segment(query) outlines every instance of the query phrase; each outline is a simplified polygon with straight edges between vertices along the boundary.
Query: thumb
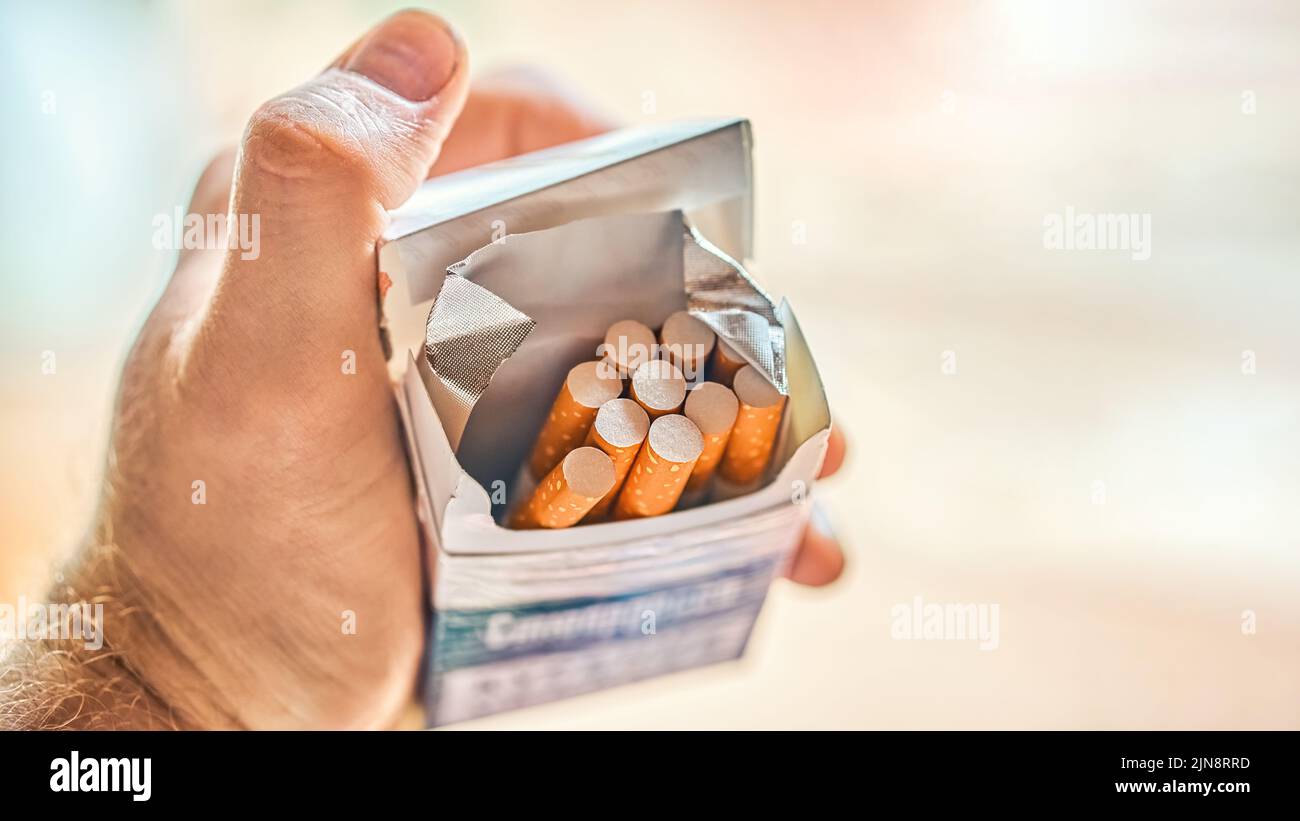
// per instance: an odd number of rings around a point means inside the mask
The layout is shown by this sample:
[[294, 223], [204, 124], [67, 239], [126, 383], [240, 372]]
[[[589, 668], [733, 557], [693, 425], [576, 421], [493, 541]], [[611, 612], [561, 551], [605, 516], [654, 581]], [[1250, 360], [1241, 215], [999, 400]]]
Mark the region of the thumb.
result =
[[293, 354], [324, 352], [337, 362], [339, 344], [357, 351], [378, 351], [375, 246], [386, 225], [386, 211], [408, 198], [426, 177], [451, 126], [464, 104], [468, 85], [467, 57], [463, 43], [446, 22], [425, 12], [405, 10], [380, 23], [317, 78], [263, 105], [251, 118], [240, 146], [231, 201], [231, 230], [240, 232], [238, 242], [232, 242], [205, 318], [205, 342], [239, 343], [277, 360], [308, 364]]
[[[252, 117], [245, 132], [236, 184], [237, 204], [272, 209], [296, 206], [295, 195], [313, 196], [326, 190], [367, 196], [386, 209], [397, 206], [415, 190], [438, 155], [442, 142], [464, 103], [467, 92], [466, 54], [459, 38], [445, 21], [425, 12], [409, 10], [394, 15], [375, 27], [319, 77], [263, 105]], [[322, 219], [345, 214], [317, 210]], [[347, 203], [336, 203], [339, 211], [347, 210]]]

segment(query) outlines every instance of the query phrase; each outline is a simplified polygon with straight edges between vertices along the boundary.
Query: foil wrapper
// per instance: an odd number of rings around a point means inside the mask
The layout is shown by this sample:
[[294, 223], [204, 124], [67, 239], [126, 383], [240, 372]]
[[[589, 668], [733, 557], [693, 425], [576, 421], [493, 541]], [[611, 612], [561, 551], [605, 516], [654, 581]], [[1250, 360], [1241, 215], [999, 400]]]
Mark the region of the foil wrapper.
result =
[[483, 395], [500, 365], [514, 353], [537, 324], [532, 318], [520, 312], [490, 291], [450, 271], [431, 310], [427, 326], [425, 349], [426, 361], [437, 382], [433, 398], [435, 407], [443, 422], [453, 448], [457, 447], [474, 406]]
[[784, 331], [777, 316], [774, 302], [738, 263], [731, 259], [692, 229], [684, 241], [684, 287], [691, 313], [712, 327], [717, 334], [756, 367], [763, 371], [783, 394], [787, 393]]

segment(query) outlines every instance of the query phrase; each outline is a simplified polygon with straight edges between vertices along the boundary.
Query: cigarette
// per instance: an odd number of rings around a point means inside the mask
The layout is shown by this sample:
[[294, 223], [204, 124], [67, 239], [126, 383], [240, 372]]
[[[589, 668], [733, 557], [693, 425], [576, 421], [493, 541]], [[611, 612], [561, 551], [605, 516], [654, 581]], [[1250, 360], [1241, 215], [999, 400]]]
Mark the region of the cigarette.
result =
[[665, 321], [660, 332], [660, 341], [667, 359], [679, 368], [689, 381], [697, 381], [702, 375], [704, 367], [716, 343], [716, 334], [708, 325], [687, 311], [679, 311], [669, 316]]
[[584, 444], [597, 447], [612, 459], [615, 470], [615, 479], [612, 487], [590, 511], [586, 517], [589, 522], [603, 518], [612, 505], [636, 458], [648, 433], [650, 422], [647, 413], [632, 399], [614, 399], [604, 404], [598, 412]]
[[686, 382], [681, 370], [671, 363], [665, 360], [654, 359], [644, 363], [633, 372], [631, 383], [630, 396], [644, 409], [651, 419], [679, 412], [686, 395]]
[[610, 457], [597, 448], [584, 446], [571, 451], [545, 477], [534, 491], [527, 504], [517, 511], [511, 522], [511, 526], [518, 529], [539, 528], [563, 528], [572, 526], [582, 519], [590, 510], [613, 486], [615, 479], [614, 464]]
[[610, 373], [597, 362], [584, 362], [571, 369], [559, 391], [548, 416], [537, 438], [529, 460], [529, 468], [535, 480], [545, 476], [561, 461], [568, 452], [584, 441], [600, 407], [606, 402], [619, 396], [622, 391], [622, 380]]
[[614, 367], [620, 377], [628, 377], [643, 363], [651, 359], [654, 351], [655, 343], [655, 336], [652, 330], [642, 323], [634, 320], [622, 320], [611, 325], [607, 331], [604, 342], [599, 352], [602, 359]]
[[706, 486], [717, 468], [731, 436], [739, 412], [739, 401], [732, 390], [716, 382], [704, 382], [691, 389], [686, 400], [684, 414], [700, 429], [703, 439], [703, 449], [690, 475], [685, 493], [694, 494]]
[[739, 410], [733, 430], [719, 467], [720, 476], [737, 485], [744, 485], [761, 477], [769, 461], [779, 426], [785, 398], [756, 367], [746, 365], [736, 373], [733, 388], [739, 403]]
[[748, 364], [741, 354], [730, 345], [722, 339], [718, 339], [712, 356], [710, 379], [729, 387], [733, 386], [734, 377], [739, 370]]
[[615, 520], [655, 516], [671, 511], [682, 494], [688, 477], [703, 448], [703, 438], [695, 424], [684, 416], [674, 414], [659, 417], [652, 422], [645, 442], [638, 454], [614, 508]]

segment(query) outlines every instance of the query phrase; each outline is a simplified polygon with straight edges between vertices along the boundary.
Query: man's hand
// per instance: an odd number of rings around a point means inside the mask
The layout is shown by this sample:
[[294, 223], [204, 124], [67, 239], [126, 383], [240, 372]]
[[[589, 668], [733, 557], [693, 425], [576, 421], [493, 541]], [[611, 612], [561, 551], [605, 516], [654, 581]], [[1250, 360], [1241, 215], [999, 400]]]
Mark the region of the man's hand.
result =
[[[412, 698], [425, 628], [419, 542], [407, 463], [379, 336], [375, 249], [389, 210], [406, 200], [426, 177], [595, 134], [606, 125], [537, 80], [518, 74], [470, 95], [466, 48], [442, 21], [423, 12], [403, 12], [378, 25], [314, 80], [261, 106], [249, 123], [237, 154], [214, 160], [198, 184], [190, 212], [259, 216], [260, 254], [245, 260], [239, 250], [182, 251], [173, 277], [138, 338], [122, 376], [96, 537], [60, 595], [105, 602], [106, 650], [99, 657], [37, 655], [5, 673], [35, 709], [0, 708], [12, 723], [108, 726], [114, 723], [212, 727], [375, 727], [389, 723]], [[791, 574], [797, 580], [821, 584], [837, 576], [842, 561], [837, 544], [826, 535], [812, 533]], [[827, 467], [842, 459], [843, 442], [835, 438]], [[355, 374], [343, 374], [341, 363], [355, 356]]]

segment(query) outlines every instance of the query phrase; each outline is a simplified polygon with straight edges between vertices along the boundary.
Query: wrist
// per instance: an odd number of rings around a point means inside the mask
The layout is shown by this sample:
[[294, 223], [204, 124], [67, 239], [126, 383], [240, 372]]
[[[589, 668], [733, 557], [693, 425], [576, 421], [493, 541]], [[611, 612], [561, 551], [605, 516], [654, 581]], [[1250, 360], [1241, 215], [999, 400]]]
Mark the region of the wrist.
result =
[[180, 729], [186, 725], [109, 648], [92, 650], [77, 639], [15, 640], [0, 656], [0, 729]]
[[162, 725], [177, 728], [233, 729], [241, 726], [221, 700], [219, 692], [190, 659], [175, 634], [182, 626], [163, 618], [163, 601], [170, 601], [163, 591], [138, 576], [128, 554], [121, 550], [110, 527], [101, 527], [93, 542], [82, 553], [61, 595], [71, 603], [87, 602], [99, 609], [103, 651], [113, 663], [102, 672], [121, 675], [125, 686], [136, 686], [142, 700], [154, 713], [155, 726], [161, 713]]
[[91, 581], [82, 571], [107, 560], [77, 564], [74, 580], [66, 583], [61, 576], [44, 601], [23, 604], [15, 611], [13, 640], [0, 651], [0, 727], [11, 729], [163, 729], [183, 727], [183, 721], [141, 678], [118, 645], [109, 642], [105, 627], [123, 611], [122, 597]]
[[25, 608], [18, 638], [0, 652], [0, 727], [16, 729], [176, 729], [237, 726], [225, 710], [212, 700], [212, 693], [185, 658], [172, 649], [153, 613], [149, 597], [114, 546], [98, 541], [82, 551], [64, 579], [51, 590], [45, 602]]

